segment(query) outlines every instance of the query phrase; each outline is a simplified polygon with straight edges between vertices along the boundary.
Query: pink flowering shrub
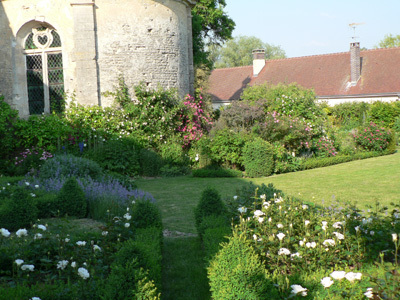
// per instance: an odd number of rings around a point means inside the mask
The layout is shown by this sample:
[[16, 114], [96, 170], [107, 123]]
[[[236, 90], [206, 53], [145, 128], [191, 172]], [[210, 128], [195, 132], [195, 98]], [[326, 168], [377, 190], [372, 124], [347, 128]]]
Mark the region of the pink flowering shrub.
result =
[[24, 175], [28, 172], [32, 170], [38, 170], [44, 162], [48, 159], [54, 157], [51, 153], [42, 149], [38, 149], [34, 148], [26, 149], [17, 155], [14, 160], [14, 164], [16, 169], [16, 175]]
[[368, 126], [361, 128], [358, 132], [353, 135], [353, 137], [357, 145], [361, 148], [368, 151], [383, 151], [388, 147], [391, 135], [391, 132], [382, 127], [380, 127], [376, 124], [372, 122]]
[[336, 156], [338, 152], [336, 150], [333, 144], [333, 141], [327, 137], [323, 136], [322, 137], [315, 141], [315, 148], [316, 152], [319, 157], [325, 157]]
[[274, 111], [275, 112], [268, 112], [265, 121], [261, 130], [261, 137], [271, 143], [280, 142], [289, 152], [293, 152], [297, 154], [312, 147], [312, 138], [319, 134], [319, 132], [313, 128], [311, 124], [303, 119], [297, 117], [287, 116]]
[[182, 120], [182, 124], [178, 129], [183, 135], [183, 147], [189, 147], [193, 141], [198, 141], [203, 135], [208, 133], [211, 127], [212, 123], [212, 119], [210, 115], [206, 110], [206, 105], [200, 92], [195, 96], [187, 95], [184, 102], [184, 111], [180, 116]]

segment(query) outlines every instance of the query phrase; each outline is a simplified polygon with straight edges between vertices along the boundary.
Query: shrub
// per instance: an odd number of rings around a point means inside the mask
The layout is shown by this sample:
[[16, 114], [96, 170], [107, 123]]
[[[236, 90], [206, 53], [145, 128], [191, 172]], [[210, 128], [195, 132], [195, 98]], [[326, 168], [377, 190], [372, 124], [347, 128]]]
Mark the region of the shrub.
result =
[[14, 174], [18, 176], [24, 175], [29, 172], [34, 173], [38, 171], [47, 159], [54, 157], [51, 153], [46, 151], [42, 149], [37, 149], [33, 148], [31, 149], [26, 149], [18, 154], [15, 158], [14, 165]]
[[393, 126], [395, 122], [395, 120], [400, 114], [400, 110], [392, 103], [383, 102], [379, 101], [377, 101], [370, 104], [369, 116], [369, 120], [375, 123], [379, 123], [383, 125], [385, 127], [389, 128]]
[[36, 198], [36, 206], [38, 210], [38, 217], [39, 219], [44, 218], [49, 218], [57, 216], [57, 194], [53, 193], [47, 193], [47, 192], [40, 195], [39, 194]]
[[10, 107], [10, 105], [4, 101], [4, 97], [0, 94], [0, 138], [1, 142], [0, 145], [0, 156], [2, 159], [10, 156], [10, 154], [14, 152], [15, 146], [14, 126], [13, 125], [18, 118], [18, 112]]
[[254, 140], [246, 143], [243, 152], [243, 162], [247, 176], [251, 177], [255, 177], [268, 176], [272, 174], [274, 170], [274, 166], [273, 149], [272, 145], [265, 141], [260, 138], [255, 138]]
[[290, 153], [288, 151], [280, 142], [275, 142], [273, 143], [274, 151], [274, 163], [275, 167], [273, 172], [277, 174], [282, 173], [293, 172], [299, 170], [300, 165], [301, 161], [301, 158], [294, 156]]
[[161, 171], [161, 168], [163, 164], [161, 157], [155, 152], [153, 150], [145, 149], [141, 149], [140, 154], [140, 159], [141, 173], [143, 176], [147, 176], [152, 177], [159, 176]]
[[385, 128], [381, 127], [377, 127], [379, 126], [371, 121], [368, 126], [363, 127], [353, 136], [358, 146], [365, 150], [370, 151], [381, 151], [385, 150], [388, 146], [390, 141], [391, 135], [390, 131], [385, 130]]
[[78, 157], [71, 155], [56, 155], [54, 158], [46, 161], [40, 170], [39, 177], [41, 180], [69, 177], [73, 176], [79, 178], [86, 177], [90, 177], [93, 179], [97, 179], [101, 177], [103, 173], [101, 167], [95, 162], [91, 160], [84, 158]]
[[227, 166], [231, 166], [240, 169], [242, 166], [243, 157], [242, 159], [242, 150], [248, 138], [245, 133], [238, 133], [228, 129], [229, 128], [225, 128], [225, 129], [217, 131], [211, 141], [210, 146], [210, 151], [211, 159], [222, 165]]
[[70, 177], [64, 184], [57, 196], [57, 207], [59, 211], [60, 215], [65, 216], [63, 215], [74, 216], [80, 218], [86, 217], [87, 213], [87, 203], [84, 192], [78, 183], [75, 177]]
[[321, 133], [311, 123], [297, 117], [287, 116], [274, 111], [273, 113], [268, 112], [265, 121], [260, 128], [260, 136], [265, 140], [271, 143], [279, 142], [286, 148], [289, 153], [299, 154], [310, 149], [312, 145], [312, 139], [318, 137]]
[[200, 200], [194, 210], [194, 214], [196, 227], [198, 232], [199, 232], [200, 225], [205, 217], [213, 215], [222, 216], [226, 215], [227, 211], [226, 212], [226, 207], [224, 203], [221, 199], [221, 197], [217, 190], [214, 188], [207, 187], [207, 188], [203, 190]]
[[4, 202], [3, 205], [0, 205], [0, 227], [8, 228], [10, 230], [15, 230], [26, 227], [30, 226], [37, 218], [38, 211], [34, 199], [34, 194], [28, 192], [28, 190], [23, 187], [15, 187], [11, 193], [11, 197]]
[[316, 155], [320, 157], [324, 157], [335, 156], [337, 155], [337, 152], [333, 144], [333, 141], [327, 137], [326, 136], [322, 136], [322, 137], [317, 140], [316, 139], [315, 145]]
[[211, 262], [208, 271], [208, 276], [213, 299], [244, 299], [249, 300], [272, 299], [279, 299], [278, 294], [272, 283], [267, 280], [266, 272], [262, 263], [259, 257], [250, 245], [249, 241], [247, 241], [244, 235], [238, 235], [235, 231], [233, 237], [230, 238], [228, 243], [224, 243], [221, 250]]
[[194, 169], [192, 172], [192, 176], [195, 177], [209, 178], [226, 177], [242, 177], [242, 171], [229, 169], [218, 167], [219, 166], [214, 167], [210, 166], [212, 167], [207, 167], [200, 169]]
[[215, 256], [222, 247], [221, 244], [228, 241], [228, 237], [231, 235], [232, 231], [230, 227], [231, 226], [223, 226], [219, 227], [212, 227], [205, 229], [205, 231], [203, 235], [203, 244], [205, 255], [205, 260], [208, 262]]
[[131, 212], [132, 218], [132, 222], [135, 228], [147, 228], [149, 227], [162, 228], [162, 222], [161, 213], [159, 209], [156, 204], [146, 200], [137, 199], [134, 204]]
[[243, 91], [242, 98], [246, 100], [255, 101], [262, 99], [264, 100], [265, 111], [271, 113], [275, 111], [283, 115], [304, 119], [314, 124], [319, 123], [324, 114], [319, 105], [317, 105], [315, 92], [311, 89], [304, 88], [297, 84], [293, 83], [294, 84], [279, 84], [274, 86], [262, 85], [248, 87]]
[[139, 157], [139, 147], [136, 142], [132, 139], [128, 138], [113, 140], [106, 141], [103, 145], [96, 148], [85, 153], [85, 157], [89, 158], [94, 161], [98, 163], [103, 169], [108, 171], [130, 176], [132, 177], [138, 174], [140, 170]]
[[347, 102], [345, 103], [341, 103], [334, 106], [330, 108], [331, 115], [333, 118], [332, 123], [335, 125], [340, 125], [343, 129], [348, 130], [361, 126], [367, 121], [369, 108], [369, 104], [364, 102]]
[[230, 222], [226, 214], [222, 214], [224, 215], [211, 215], [203, 217], [201, 223], [199, 224], [198, 231], [198, 235], [202, 238], [206, 230], [208, 229], [220, 227], [226, 227], [230, 228]]

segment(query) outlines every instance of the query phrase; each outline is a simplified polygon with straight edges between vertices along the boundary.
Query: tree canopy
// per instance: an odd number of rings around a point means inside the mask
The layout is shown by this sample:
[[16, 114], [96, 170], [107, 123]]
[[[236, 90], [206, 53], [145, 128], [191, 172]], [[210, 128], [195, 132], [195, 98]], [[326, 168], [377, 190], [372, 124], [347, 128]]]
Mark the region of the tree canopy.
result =
[[215, 45], [221, 45], [228, 39], [232, 38], [232, 33], [235, 27], [235, 23], [224, 11], [226, 4], [225, 0], [197, 0], [196, 4], [192, 10], [193, 51], [194, 57], [194, 63], [196, 66], [205, 65], [211, 68], [213, 63], [208, 58], [207, 46], [208, 47]]
[[400, 35], [393, 36], [392, 34], [387, 34], [389, 35], [385, 35], [384, 40], [383, 38], [375, 48], [385, 48], [400, 47]]
[[221, 48], [211, 48], [211, 57], [214, 61], [214, 65], [216, 68], [233, 67], [251, 65], [253, 61], [252, 51], [255, 49], [265, 49], [265, 58], [269, 59], [286, 58], [285, 52], [280, 46], [276, 46], [271, 44], [265, 43], [260, 39], [256, 37], [252, 36], [238, 36], [231, 40], [227, 41], [225, 45]]

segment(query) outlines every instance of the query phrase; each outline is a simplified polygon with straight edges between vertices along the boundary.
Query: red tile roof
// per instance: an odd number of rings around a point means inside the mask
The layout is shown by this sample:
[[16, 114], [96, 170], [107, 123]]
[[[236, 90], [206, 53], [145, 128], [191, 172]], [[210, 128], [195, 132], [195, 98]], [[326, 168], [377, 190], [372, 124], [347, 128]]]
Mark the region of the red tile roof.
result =
[[274, 84], [295, 82], [306, 88], [314, 88], [318, 97], [330, 96], [369, 95], [387, 93], [400, 93], [400, 48], [389, 48], [361, 51], [361, 76], [355, 86], [350, 86], [350, 52], [272, 60], [267, 60], [264, 68], [256, 78], [252, 76], [252, 66], [220, 69], [213, 70], [210, 77], [210, 87], [209, 92], [214, 100], [238, 100], [245, 86], [267, 83]]

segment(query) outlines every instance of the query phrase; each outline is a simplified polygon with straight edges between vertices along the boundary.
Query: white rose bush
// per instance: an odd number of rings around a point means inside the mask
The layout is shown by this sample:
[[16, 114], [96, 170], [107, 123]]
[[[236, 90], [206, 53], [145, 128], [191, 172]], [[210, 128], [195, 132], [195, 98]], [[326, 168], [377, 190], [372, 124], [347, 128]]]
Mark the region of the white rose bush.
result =
[[[268, 201], [265, 196], [259, 197], [256, 189], [252, 205], [244, 206], [245, 201], [241, 198], [240, 207], [233, 230], [238, 235], [245, 235], [265, 267], [268, 279], [279, 289], [282, 299], [296, 298], [317, 299], [400, 299], [400, 274], [390, 268], [386, 270], [384, 266], [388, 264], [398, 268], [398, 259], [400, 220], [397, 207], [391, 214], [384, 208], [377, 206], [375, 210], [361, 211], [353, 206], [336, 204], [328, 207], [318, 207], [292, 198], [276, 196]], [[379, 270], [388, 271], [386, 276], [378, 275], [375, 265], [380, 259]], [[258, 218], [264, 218], [261, 223]]]
[[[143, 236], [153, 235], [161, 237], [162, 228], [156, 229], [152, 226], [148, 232], [144, 226], [146, 220], [141, 220], [142, 233], [137, 233], [136, 220], [133, 215], [127, 214], [119, 216], [108, 214], [106, 224], [97, 230], [84, 231], [80, 230], [69, 232], [65, 226], [40, 223], [40, 220], [30, 228], [21, 228], [15, 231], [4, 228], [0, 228], [0, 299], [99, 299], [99, 294], [106, 293], [111, 289], [106, 285], [115, 263], [116, 253], [123, 247], [136, 247], [133, 241], [135, 236]], [[149, 288], [154, 297], [150, 299], [159, 299], [157, 290], [152, 280], [160, 280], [150, 272], [144, 269], [139, 269], [137, 266], [131, 270], [135, 272], [139, 283], [131, 283], [142, 285], [144, 289]], [[141, 201], [134, 201], [128, 209], [134, 210]], [[126, 219], [130, 221], [133, 226], [125, 226]], [[154, 245], [154, 237], [150, 236], [152, 245]], [[144, 243], [146, 238], [142, 237], [140, 243]], [[138, 258], [132, 257], [136, 263]], [[161, 253], [157, 254], [161, 257]]]

